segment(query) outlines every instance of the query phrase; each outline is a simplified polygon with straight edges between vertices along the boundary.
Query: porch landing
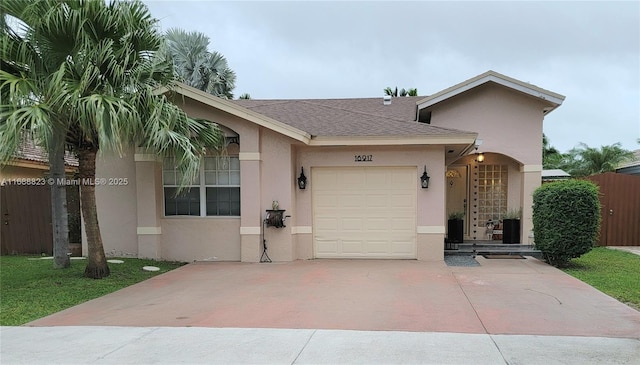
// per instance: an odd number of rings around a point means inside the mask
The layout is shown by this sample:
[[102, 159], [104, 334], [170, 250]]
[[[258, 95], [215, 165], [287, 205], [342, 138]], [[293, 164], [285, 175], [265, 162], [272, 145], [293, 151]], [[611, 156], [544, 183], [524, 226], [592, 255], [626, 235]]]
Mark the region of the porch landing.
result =
[[529, 244], [506, 244], [501, 241], [490, 241], [486, 240], [480, 241], [465, 240], [464, 243], [445, 243], [445, 248], [444, 255], [476, 256], [488, 254], [505, 255], [513, 255], [532, 256], [538, 258], [542, 258], [542, 253], [534, 248], [534, 246]]

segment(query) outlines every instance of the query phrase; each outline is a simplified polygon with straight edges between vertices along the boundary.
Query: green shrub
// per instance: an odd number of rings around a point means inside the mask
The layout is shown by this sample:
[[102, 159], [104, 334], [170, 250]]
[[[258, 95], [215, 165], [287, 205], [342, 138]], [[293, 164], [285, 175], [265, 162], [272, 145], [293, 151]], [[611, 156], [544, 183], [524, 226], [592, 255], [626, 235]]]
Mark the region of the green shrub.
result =
[[600, 212], [600, 204], [598, 198], [599, 191], [598, 186], [589, 181], [579, 180], [567, 180], [542, 185], [533, 193], [533, 216], [534, 232], [536, 248], [542, 252], [545, 260], [550, 264], [557, 267], [566, 267], [571, 258], [576, 258], [590, 251], [594, 245], [599, 233], [601, 219]]
[[448, 219], [451, 220], [462, 220], [464, 217], [465, 213], [461, 211], [457, 211], [449, 214]]

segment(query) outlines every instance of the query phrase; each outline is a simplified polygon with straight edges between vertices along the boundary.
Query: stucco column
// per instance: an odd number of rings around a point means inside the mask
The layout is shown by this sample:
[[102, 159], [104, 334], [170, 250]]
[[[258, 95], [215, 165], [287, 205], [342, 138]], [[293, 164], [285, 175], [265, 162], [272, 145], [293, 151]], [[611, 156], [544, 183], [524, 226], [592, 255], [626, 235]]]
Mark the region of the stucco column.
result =
[[241, 179], [241, 213], [240, 236], [240, 254], [242, 262], [258, 262], [262, 253], [261, 234], [262, 226], [261, 193], [261, 173], [260, 175], [262, 160], [260, 150], [260, 132], [258, 128], [254, 128], [246, 131], [240, 135], [240, 150], [239, 155]]
[[428, 189], [422, 189], [418, 180], [423, 172], [423, 166], [418, 165], [416, 171], [417, 207], [417, 225], [416, 229], [417, 241], [417, 260], [424, 261], [442, 261], [444, 257], [445, 217], [446, 213], [446, 176], [445, 178], [446, 166], [442, 149], [435, 148], [429, 149], [423, 159], [430, 177], [430, 183]]
[[137, 149], [134, 157], [135, 165], [137, 220], [137, 230], [138, 258], [162, 259], [161, 244], [161, 226], [158, 214], [162, 201], [157, 199], [156, 192], [160, 183], [156, 178], [156, 170], [159, 166], [156, 154], [145, 153], [144, 150]]
[[521, 168], [522, 176], [521, 185], [521, 196], [522, 220], [521, 243], [526, 244], [528, 243], [528, 237], [530, 232], [533, 228], [532, 215], [533, 197], [533, 193], [541, 184], [541, 177], [542, 165], [523, 165]]

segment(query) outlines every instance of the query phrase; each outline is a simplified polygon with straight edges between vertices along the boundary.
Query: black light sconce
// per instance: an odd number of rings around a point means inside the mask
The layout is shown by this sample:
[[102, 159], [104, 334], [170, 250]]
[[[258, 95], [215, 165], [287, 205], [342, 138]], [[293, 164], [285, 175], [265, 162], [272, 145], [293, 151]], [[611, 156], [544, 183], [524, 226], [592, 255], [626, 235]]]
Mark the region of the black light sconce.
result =
[[427, 173], [426, 169], [426, 165], [425, 165], [423, 174], [422, 175], [420, 178], [421, 182], [421, 186], [423, 189], [427, 189], [429, 186], [429, 182], [430, 178]]
[[306, 189], [307, 181], [307, 179], [305, 175], [304, 174], [304, 169], [305, 168], [301, 167], [301, 173], [299, 177], [297, 179], [299, 189], [304, 190]]
[[477, 156], [477, 160], [479, 163], [483, 163], [485, 158], [484, 154], [483, 153], [479, 153]]

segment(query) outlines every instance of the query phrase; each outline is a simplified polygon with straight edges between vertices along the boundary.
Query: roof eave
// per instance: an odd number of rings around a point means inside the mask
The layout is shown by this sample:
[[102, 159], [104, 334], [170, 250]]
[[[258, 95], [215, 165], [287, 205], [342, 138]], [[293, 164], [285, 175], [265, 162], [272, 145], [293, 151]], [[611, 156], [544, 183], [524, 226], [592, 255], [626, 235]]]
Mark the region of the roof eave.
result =
[[181, 83], [175, 83], [171, 88], [165, 87], [160, 88], [155, 91], [156, 94], [164, 94], [170, 92], [175, 92], [192, 99], [230, 114], [254, 123], [260, 126], [264, 127], [291, 138], [307, 144], [311, 141], [311, 135], [308, 133], [291, 126], [268, 117], [228, 101]]
[[512, 89], [545, 101], [550, 104], [550, 108], [545, 108], [545, 113], [549, 113], [561, 105], [565, 98], [565, 96], [541, 88], [506, 76], [493, 71], [489, 71], [453, 86], [416, 102], [418, 111], [429, 107], [460, 94], [489, 82], [492, 82]]
[[310, 146], [386, 146], [409, 145], [447, 145], [456, 144], [473, 146], [478, 135], [473, 133], [471, 134], [445, 135], [402, 136], [314, 136], [309, 143]]

